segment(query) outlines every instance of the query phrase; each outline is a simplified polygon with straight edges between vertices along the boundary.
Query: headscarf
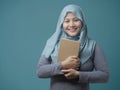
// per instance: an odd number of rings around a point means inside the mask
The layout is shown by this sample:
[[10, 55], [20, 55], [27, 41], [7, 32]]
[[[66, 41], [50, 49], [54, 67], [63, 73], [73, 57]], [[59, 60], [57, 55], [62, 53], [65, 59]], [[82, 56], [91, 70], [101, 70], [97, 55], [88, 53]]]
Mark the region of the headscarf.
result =
[[[84, 63], [92, 57], [94, 50], [96, 41], [95, 43], [95, 41], [90, 39], [89, 37], [88, 39], [87, 32], [87, 28], [83, 15], [81, 8], [79, 6], [71, 4], [72, 5], [68, 5], [64, 7], [59, 17], [57, 25], [56, 30], [52, 36], [47, 40], [46, 45], [42, 53], [42, 55], [43, 55], [47, 58], [51, 57], [53, 62], [56, 62], [57, 61], [57, 57], [59, 48], [59, 42], [61, 38], [66, 38], [78, 41], [80, 42], [80, 50], [79, 55], [81, 63]], [[64, 28], [61, 27], [65, 17], [68, 12], [70, 12], [74, 14], [77, 18], [81, 20], [83, 25], [80, 31], [79, 35], [75, 36], [77, 37], [72, 37], [68, 35], [63, 31], [65, 30], [61, 30]]]

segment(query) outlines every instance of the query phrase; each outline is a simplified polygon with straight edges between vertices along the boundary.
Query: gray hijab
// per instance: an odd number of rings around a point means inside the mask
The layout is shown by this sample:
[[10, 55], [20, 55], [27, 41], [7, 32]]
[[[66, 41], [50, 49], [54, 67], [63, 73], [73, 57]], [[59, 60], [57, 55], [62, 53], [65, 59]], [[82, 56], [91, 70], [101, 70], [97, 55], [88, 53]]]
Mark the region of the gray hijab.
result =
[[[47, 58], [51, 57], [54, 64], [57, 60], [57, 56], [59, 48], [59, 42], [61, 38], [66, 38], [78, 41], [80, 42], [80, 50], [79, 54], [80, 60], [82, 64], [86, 62], [88, 60], [93, 56], [94, 49], [95, 47], [95, 43], [96, 43], [95, 41], [90, 39], [89, 37], [88, 39], [87, 32], [87, 28], [83, 15], [82, 11], [80, 7], [76, 5], [66, 5], [68, 6], [64, 7], [59, 17], [55, 33], [47, 40], [46, 45], [42, 53], [42, 55], [43, 55]], [[62, 29], [62, 27], [61, 27], [65, 17], [68, 12], [71, 12], [78, 18], [82, 21], [83, 25], [80, 31], [79, 35], [78, 35], [75, 37], [71, 37], [66, 34]]]

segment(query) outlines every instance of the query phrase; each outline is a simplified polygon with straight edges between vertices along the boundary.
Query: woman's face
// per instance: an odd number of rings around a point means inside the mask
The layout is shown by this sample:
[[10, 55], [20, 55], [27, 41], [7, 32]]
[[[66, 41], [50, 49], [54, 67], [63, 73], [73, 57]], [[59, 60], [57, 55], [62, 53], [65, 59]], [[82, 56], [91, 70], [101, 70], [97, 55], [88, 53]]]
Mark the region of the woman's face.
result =
[[79, 19], [72, 13], [67, 13], [67, 14], [63, 22], [63, 26], [62, 26], [65, 32], [70, 36], [75, 36], [79, 33], [82, 26], [82, 22], [79, 20], [81, 19]]

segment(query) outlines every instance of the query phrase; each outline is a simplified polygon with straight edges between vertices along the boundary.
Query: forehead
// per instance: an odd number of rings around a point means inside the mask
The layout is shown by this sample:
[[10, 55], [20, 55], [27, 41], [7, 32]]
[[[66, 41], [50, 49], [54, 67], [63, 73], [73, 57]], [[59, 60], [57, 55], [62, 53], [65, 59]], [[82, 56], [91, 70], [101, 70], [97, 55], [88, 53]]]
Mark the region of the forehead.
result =
[[64, 19], [71, 18], [76, 18], [75, 14], [71, 12], [67, 12], [64, 18]]

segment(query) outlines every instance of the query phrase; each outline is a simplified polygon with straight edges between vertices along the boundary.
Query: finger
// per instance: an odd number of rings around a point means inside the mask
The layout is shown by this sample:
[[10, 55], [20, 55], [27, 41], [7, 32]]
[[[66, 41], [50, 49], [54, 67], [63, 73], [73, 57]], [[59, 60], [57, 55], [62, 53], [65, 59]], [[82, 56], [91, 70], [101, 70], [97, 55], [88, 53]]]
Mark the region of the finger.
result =
[[77, 59], [79, 58], [76, 56], [71, 56], [72, 58]]
[[72, 78], [71, 77], [71, 73], [67, 73], [66, 75], [65, 73], [65, 77], [68, 79]]
[[69, 73], [69, 70], [67, 69], [65, 70], [60, 70], [64, 73]]
[[79, 70], [79, 67], [77, 67], [76, 70]]

